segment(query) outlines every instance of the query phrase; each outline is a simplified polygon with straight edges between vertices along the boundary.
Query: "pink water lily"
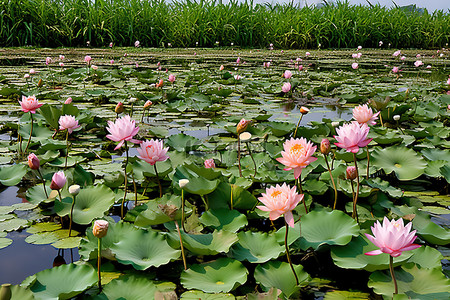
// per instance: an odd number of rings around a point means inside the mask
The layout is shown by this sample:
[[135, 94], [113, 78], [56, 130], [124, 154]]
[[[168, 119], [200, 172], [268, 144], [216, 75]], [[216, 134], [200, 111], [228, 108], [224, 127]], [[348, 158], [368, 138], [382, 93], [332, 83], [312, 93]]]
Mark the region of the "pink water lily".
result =
[[54, 190], [59, 190], [63, 188], [66, 182], [66, 177], [63, 171], [59, 171], [55, 173], [54, 172], [50, 186], [51, 189]]
[[359, 124], [365, 123], [369, 125], [375, 125], [377, 120], [380, 113], [381, 112], [373, 113], [373, 112], [371, 108], [369, 108], [367, 104], [363, 104], [358, 106], [353, 109], [353, 117]]
[[282, 92], [287, 93], [291, 90], [291, 84], [288, 82], [287, 82], [283, 84], [282, 88]]
[[71, 134], [72, 133], [74, 129], [79, 128], [80, 126], [74, 116], [69, 115], [65, 115], [60, 117], [58, 122], [60, 126], [59, 130], [65, 130], [67, 129], [69, 134]]
[[206, 159], [204, 162], [205, 169], [206, 168], [215, 168], [216, 166], [214, 160], [215, 159], [210, 158], [212, 159]]
[[33, 170], [38, 170], [40, 166], [40, 161], [37, 156], [33, 153], [30, 153], [28, 157], [28, 163], [29, 167]]
[[32, 96], [27, 96], [29, 97], [23, 96], [22, 97], [22, 101], [19, 101], [22, 111], [26, 113], [29, 112], [34, 114], [36, 111], [36, 109], [40, 108], [43, 104], [38, 101], [34, 95]]
[[141, 143], [140, 148], [137, 148], [138, 153], [139, 153], [138, 157], [143, 160], [147, 162], [151, 165], [155, 165], [156, 162], [160, 161], [164, 161], [168, 159], [169, 158], [166, 154], [169, 149], [168, 147], [164, 148], [164, 145], [162, 140], [155, 140], [151, 139], [151, 141], [147, 140]]
[[131, 119], [129, 115], [126, 115], [122, 117], [115, 120], [116, 122], [108, 121], [108, 127], [106, 128], [110, 134], [105, 136], [113, 141], [120, 142], [114, 149], [115, 150], [119, 149], [123, 145], [125, 141], [129, 141], [136, 144], [140, 143], [141, 141], [132, 138], [139, 132], [139, 127], [135, 126], [135, 121]]
[[403, 251], [413, 250], [421, 246], [413, 243], [416, 238], [415, 234], [416, 230], [411, 231], [411, 227], [412, 223], [408, 223], [405, 227], [402, 219], [389, 221], [386, 217], [384, 217], [382, 226], [378, 220], [371, 228], [373, 235], [366, 234], [366, 237], [376, 246], [381, 249], [373, 250], [364, 254], [369, 255], [377, 255], [383, 253], [387, 253], [393, 257], [397, 257], [401, 255]]
[[296, 179], [300, 177], [303, 168], [318, 159], [312, 156], [316, 150], [317, 147], [310, 142], [303, 138], [296, 139], [292, 138], [286, 141], [283, 145], [284, 151], [281, 151], [282, 157], [275, 159], [287, 167], [283, 169], [287, 171], [294, 169], [294, 176]]
[[366, 123], [360, 124], [356, 121], [352, 122], [344, 125], [336, 129], [338, 135], [333, 137], [339, 142], [334, 144], [341, 148], [347, 149], [347, 152], [357, 153], [360, 147], [364, 147], [368, 145], [372, 140], [372, 138], [368, 139], [367, 136], [370, 129]]
[[298, 204], [303, 200], [304, 196], [303, 194], [297, 194], [295, 186], [291, 188], [284, 183], [282, 186], [278, 185], [266, 189], [266, 193], [262, 193], [262, 197], [257, 198], [259, 201], [265, 205], [263, 206], [257, 206], [257, 208], [263, 211], [269, 211], [269, 220], [275, 220], [279, 218], [283, 213], [286, 222], [290, 227], [294, 227], [294, 220], [292, 212]]

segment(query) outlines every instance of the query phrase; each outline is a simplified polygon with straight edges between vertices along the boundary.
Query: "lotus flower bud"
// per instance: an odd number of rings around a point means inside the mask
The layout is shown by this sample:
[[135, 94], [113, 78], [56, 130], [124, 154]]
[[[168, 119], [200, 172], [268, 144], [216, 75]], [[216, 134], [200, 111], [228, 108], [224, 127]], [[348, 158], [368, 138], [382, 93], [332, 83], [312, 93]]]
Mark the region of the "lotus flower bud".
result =
[[144, 105], [144, 109], [148, 109], [153, 104], [152, 101], [148, 100], [149, 101], [146, 101]]
[[64, 172], [62, 171], [58, 171], [53, 175], [50, 187], [53, 190], [59, 190], [63, 188], [66, 182], [66, 178]]
[[339, 122], [335, 121], [330, 123], [332, 124], [331, 125], [334, 127], [335, 127], [339, 126]]
[[26, 79], [30, 78], [30, 73], [29, 75], [28, 73], [24, 75], [25, 80]]
[[400, 115], [395, 115], [394, 114], [393, 119], [396, 121], [400, 120]]
[[76, 184], [75, 185], [71, 185], [69, 188], [69, 193], [73, 196], [75, 196], [79, 194], [80, 190], [80, 186]]
[[31, 75], [35, 75], [36, 73], [37, 72], [33, 69], [30, 69], [29, 72]]
[[247, 129], [248, 125], [251, 121], [252, 120], [249, 120], [241, 119], [236, 128], [237, 134], [241, 134], [243, 132]]
[[163, 78], [162, 80], [161, 78], [157, 84], [156, 83], [156, 88], [160, 88], [161, 87], [162, 88], [164, 84]]
[[214, 159], [206, 159], [204, 162], [205, 169], [206, 168], [213, 168], [217, 167], [215, 165]]
[[224, 65], [221, 65], [219, 69], [220, 71], [224, 70]]
[[124, 106], [122, 102], [119, 102], [116, 106], [115, 108], [115, 112], [118, 114], [122, 113], [123, 111], [124, 113]]
[[355, 166], [348, 166], [346, 170], [346, 178], [352, 180], [354, 180], [355, 179], [357, 175], [357, 171]]
[[93, 231], [93, 235], [98, 238], [103, 238], [107, 234], [109, 223], [105, 220], [97, 220], [94, 222]]
[[68, 104], [72, 103], [72, 99], [73, 98], [69, 97], [65, 100], [64, 104]]
[[249, 132], [244, 132], [240, 134], [240, 140], [244, 142], [247, 142], [251, 140], [252, 136]]
[[31, 153], [28, 157], [28, 164], [31, 169], [35, 170], [39, 169], [40, 165], [40, 161], [34, 153]]
[[325, 139], [322, 139], [320, 146], [320, 150], [322, 154], [327, 155], [331, 150], [330, 141], [328, 139], [324, 138]]
[[310, 111], [309, 109], [303, 106], [300, 108], [300, 110], [301, 114], [305, 115], [306, 114]]
[[189, 180], [187, 179], [180, 179], [179, 182], [179, 186], [182, 190], [189, 182]]

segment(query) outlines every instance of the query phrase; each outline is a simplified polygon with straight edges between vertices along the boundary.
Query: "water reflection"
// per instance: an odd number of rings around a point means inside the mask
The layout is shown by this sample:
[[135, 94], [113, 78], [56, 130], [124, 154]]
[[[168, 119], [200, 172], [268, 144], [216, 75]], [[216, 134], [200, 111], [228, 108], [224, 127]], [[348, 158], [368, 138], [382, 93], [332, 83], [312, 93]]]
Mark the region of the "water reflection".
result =
[[[70, 249], [57, 249], [50, 245], [36, 245], [25, 242], [25, 239], [30, 235], [25, 230], [9, 232], [6, 237], [12, 239], [13, 243], [7, 247], [0, 250], [0, 284], [6, 283], [17, 284], [21, 283], [25, 278], [38, 272], [60, 264], [73, 262], [79, 260], [78, 248]], [[18, 187], [14, 186], [0, 190], [0, 206], [8, 206], [19, 203], [26, 202], [26, 200], [20, 196], [22, 192]], [[16, 211], [15, 213], [25, 220], [29, 214], [32, 214], [32, 211]]]

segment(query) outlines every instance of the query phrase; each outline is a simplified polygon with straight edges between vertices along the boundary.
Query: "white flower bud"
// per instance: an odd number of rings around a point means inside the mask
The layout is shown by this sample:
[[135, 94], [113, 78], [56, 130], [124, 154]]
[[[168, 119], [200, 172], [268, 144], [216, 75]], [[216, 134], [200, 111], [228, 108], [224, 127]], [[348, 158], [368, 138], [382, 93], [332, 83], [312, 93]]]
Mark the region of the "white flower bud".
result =
[[339, 126], [339, 122], [331, 122], [331, 124], [334, 128], [335, 127]]
[[179, 185], [182, 190], [189, 182], [189, 180], [187, 179], [183, 179], [179, 180]]
[[244, 132], [240, 134], [240, 139], [241, 141], [246, 142], [250, 141], [250, 140], [252, 137], [251, 133], [247, 132]]
[[396, 121], [400, 120], [400, 115], [395, 115], [394, 114], [393, 119]]
[[75, 184], [76, 185], [71, 185], [68, 190], [69, 190], [69, 193], [73, 196], [75, 196], [79, 194], [80, 190], [80, 186]]

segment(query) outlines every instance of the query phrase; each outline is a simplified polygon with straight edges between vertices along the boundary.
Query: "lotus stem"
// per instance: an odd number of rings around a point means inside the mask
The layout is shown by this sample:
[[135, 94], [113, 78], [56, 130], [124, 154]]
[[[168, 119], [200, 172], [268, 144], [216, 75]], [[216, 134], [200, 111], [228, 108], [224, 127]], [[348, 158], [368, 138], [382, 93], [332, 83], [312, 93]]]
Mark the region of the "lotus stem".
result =
[[24, 152], [26, 156], [26, 154], [31, 140], [33, 129], [33, 116], [31, 112], [30, 113], [31, 123], [30, 136], [29, 138]]
[[159, 196], [161, 199], [162, 195], [162, 186], [160, 181], [159, 176], [156, 165], [156, 162], [154, 165], [154, 169], [155, 171], [158, 184], [159, 188], [160, 196]]
[[209, 206], [207, 201], [204, 196], [205, 195], [200, 195], [203, 202], [205, 206], [205, 211], [209, 209]]
[[181, 233], [177, 220], [174, 220], [177, 230], [179, 236], [181, 249], [183, 262], [184, 268], [184, 270], [187, 270], [187, 265], [184, 250], [182, 238]]
[[230, 198], [231, 210], [232, 210], [234, 209], [233, 204], [233, 184], [231, 184], [230, 187]]
[[128, 185], [127, 178], [127, 174], [126, 170], [128, 163], [129, 158], [128, 154], [128, 150], [127, 141], [125, 141], [126, 160], [125, 162], [124, 171], [124, 195], [123, 200], [121, 204], [121, 219], [125, 218], [124, 217], [124, 204], [126, 200], [127, 192], [127, 183]]
[[134, 173], [132, 169], [131, 171], [132, 179], [133, 183], [135, 198], [135, 208], [137, 205], [137, 200], [138, 202], [137, 195], [137, 190], [136, 183], [134, 177]]
[[296, 138], [298, 128], [303, 117], [303, 114], [301, 114], [301, 115], [296, 126], [296, 129], [295, 129], [293, 137]]
[[330, 176], [331, 180], [334, 190], [334, 199], [333, 210], [336, 209], [337, 201], [337, 189], [334, 180], [329, 163], [327, 159], [327, 155], [323, 154], [325, 160]]
[[73, 211], [75, 203], [75, 197], [77, 196], [73, 195], [73, 199], [70, 213], [70, 217], [69, 230], [69, 238], [71, 235], [72, 225], [73, 215]]
[[40, 171], [40, 168], [37, 169], [39, 175], [41, 178], [43, 182], [43, 186], [45, 194], [48, 200], [48, 194], [46, 190], [45, 184], [45, 180]]
[[[181, 199], [182, 197], [181, 210], [182, 215], [181, 218], [181, 223], [183, 231], [186, 232], [185, 225], [184, 226], [185, 218], [185, 206], [184, 191], [182, 187], [181, 192]], [[180, 236], [180, 241], [181, 239], [181, 234]]]
[[393, 258], [390, 254], [389, 256], [390, 259], [389, 264], [390, 273], [394, 283], [394, 295], [398, 294], [398, 287], [397, 282], [394, 271], [393, 264]]
[[69, 145], [68, 138], [69, 132], [67, 128], [66, 137], [66, 146], [67, 150], [65, 160], [65, 162], [64, 171], [67, 167], [67, 163], [69, 151]]
[[238, 141], [238, 163], [239, 173], [240, 177], [244, 176], [242, 175], [241, 164], [241, 160], [240, 145], [240, 137], [238, 133], [237, 143]]
[[62, 198], [60, 190], [58, 190], [58, 194], [61, 202], [62, 204]]
[[[299, 177], [297, 180], [297, 182], [300, 194], [304, 194], [303, 193], [301, 181], [301, 173]], [[306, 215], [308, 212], [307, 205], [306, 207], [306, 203], [304, 200], [303, 202], [305, 210]]]
[[247, 147], [249, 152], [249, 154], [253, 162], [255, 170], [254, 169], [253, 179], [256, 176], [257, 172], [257, 166], [253, 156], [248, 142], [246, 142]]
[[23, 158], [22, 157], [22, 138], [19, 132], [20, 128], [20, 119], [19, 121], [17, 131], [17, 139], [19, 143], [18, 149], [17, 150], [19, 159]]
[[[380, 122], [382, 127], [384, 127], [384, 126], [381, 113], [379, 115], [380, 117]], [[379, 111], [381, 112], [381, 110]]]
[[98, 238], [98, 259], [97, 263], [98, 271], [98, 285], [100, 293], [102, 291], [101, 280], [101, 246], [102, 246], [101, 242], [101, 238]]
[[357, 188], [356, 193], [354, 198], [353, 209], [353, 213], [352, 217], [358, 222], [357, 209], [356, 204], [357, 206], [357, 200], [358, 198], [360, 185], [358, 168], [357, 163], [356, 153], [353, 153], [354, 161], [356, 172]]
[[367, 164], [366, 177], [367, 181], [369, 178], [369, 173], [370, 159], [369, 150], [368, 146], [366, 146], [367, 158]]
[[291, 269], [294, 275], [296, 282], [297, 287], [299, 285], [299, 281], [297, 275], [295, 271], [290, 257], [288, 243], [287, 238], [288, 240], [288, 230], [289, 226], [285, 220], [285, 225], [286, 229], [284, 243], [285, 241], [285, 246], [287, 259]]

